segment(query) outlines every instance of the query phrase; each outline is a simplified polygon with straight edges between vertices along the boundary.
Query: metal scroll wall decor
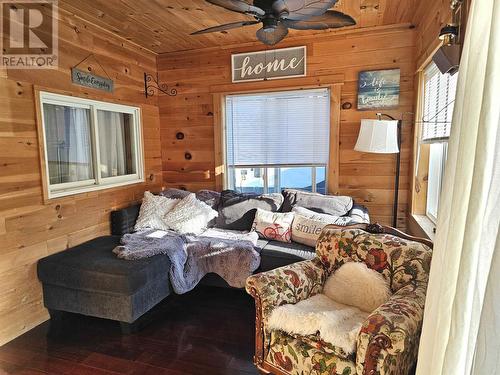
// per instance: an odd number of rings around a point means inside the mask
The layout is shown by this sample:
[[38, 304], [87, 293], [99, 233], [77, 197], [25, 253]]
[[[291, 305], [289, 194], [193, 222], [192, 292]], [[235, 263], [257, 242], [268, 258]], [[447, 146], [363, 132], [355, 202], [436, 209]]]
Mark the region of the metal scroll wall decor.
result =
[[170, 87], [166, 84], [159, 82], [159, 77], [157, 73], [155, 77], [152, 74], [144, 73], [144, 81], [145, 97], [147, 98], [156, 94], [154, 93], [162, 93], [169, 96], [177, 96], [177, 89], [174, 87]]

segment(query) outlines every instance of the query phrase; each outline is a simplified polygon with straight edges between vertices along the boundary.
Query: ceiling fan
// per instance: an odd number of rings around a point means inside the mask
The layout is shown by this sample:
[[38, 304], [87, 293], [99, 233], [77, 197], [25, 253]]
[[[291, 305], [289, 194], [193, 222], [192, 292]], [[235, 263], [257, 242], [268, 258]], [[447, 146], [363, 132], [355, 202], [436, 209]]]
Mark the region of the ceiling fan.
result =
[[252, 4], [243, 0], [206, 0], [207, 2], [224, 8], [233, 11], [253, 16], [255, 20], [242, 21], [225, 24], [197, 31], [190, 35], [195, 35], [207, 33], [218, 32], [251, 25], [262, 23], [263, 27], [258, 30], [256, 34], [258, 39], [265, 44], [270, 45], [275, 45], [287, 36], [289, 28], [300, 30], [321, 30], [345, 27], [357, 24], [354, 19], [348, 15], [337, 11], [327, 10], [336, 4], [339, 0], [254, 0]]

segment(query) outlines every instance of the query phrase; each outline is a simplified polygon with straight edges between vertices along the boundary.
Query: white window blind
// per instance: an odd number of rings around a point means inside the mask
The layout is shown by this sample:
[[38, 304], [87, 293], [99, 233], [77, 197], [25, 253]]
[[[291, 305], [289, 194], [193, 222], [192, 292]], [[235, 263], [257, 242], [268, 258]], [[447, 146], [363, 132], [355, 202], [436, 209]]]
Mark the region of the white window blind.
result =
[[446, 74], [442, 74], [434, 63], [431, 63], [424, 73], [424, 103], [422, 123], [422, 141], [426, 143], [442, 142], [448, 140], [450, 135], [457, 83], [458, 73], [453, 75]]
[[247, 95], [234, 95], [226, 97], [226, 157], [228, 165], [237, 166], [282, 165], [327, 164], [329, 155], [330, 97], [328, 89], [307, 90]]

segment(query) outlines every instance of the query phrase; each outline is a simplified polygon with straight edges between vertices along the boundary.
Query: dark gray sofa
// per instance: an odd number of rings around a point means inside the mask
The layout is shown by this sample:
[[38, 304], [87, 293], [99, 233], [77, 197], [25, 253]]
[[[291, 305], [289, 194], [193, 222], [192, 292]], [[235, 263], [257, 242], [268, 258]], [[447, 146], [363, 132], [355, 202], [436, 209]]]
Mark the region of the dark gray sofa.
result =
[[[118, 258], [111, 252], [119, 242], [121, 235], [132, 232], [139, 213], [140, 205], [135, 205], [111, 213], [111, 235], [99, 237], [80, 245], [42, 259], [38, 262], [38, 276], [43, 285], [44, 304], [54, 318], [61, 311], [81, 314], [120, 321], [125, 331], [131, 330], [128, 324], [135, 322], [159, 302], [172, 293], [169, 281], [168, 273], [170, 262], [167, 256], [159, 255], [151, 258], [133, 261], [126, 261]], [[261, 267], [255, 272], [263, 272], [303, 260], [312, 259], [315, 255], [315, 249], [307, 246], [295, 243], [288, 244], [275, 241], [259, 240], [257, 245], [260, 249], [261, 259]], [[348, 215], [355, 217], [357, 222], [369, 222], [366, 207], [354, 205]], [[202, 285], [229, 286], [219, 275], [209, 274], [201, 281]]]

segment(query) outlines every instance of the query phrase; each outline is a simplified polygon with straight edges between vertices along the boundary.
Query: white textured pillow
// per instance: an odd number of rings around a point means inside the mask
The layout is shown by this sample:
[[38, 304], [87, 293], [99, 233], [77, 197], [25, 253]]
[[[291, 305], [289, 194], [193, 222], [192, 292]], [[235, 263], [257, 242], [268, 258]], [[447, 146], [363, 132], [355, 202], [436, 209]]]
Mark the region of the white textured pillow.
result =
[[262, 237], [270, 240], [274, 240], [287, 243], [291, 243], [291, 228], [294, 217], [294, 213], [291, 212], [287, 213], [280, 213], [272, 212], [260, 209], [257, 209], [253, 223], [252, 230], [257, 232]]
[[197, 199], [195, 194], [191, 193], [180, 201], [175, 207], [174, 209], [169, 212], [164, 216], [164, 220], [169, 228], [180, 233], [187, 233], [200, 234], [211, 220], [218, 216], [218, 212], [214, 210], [209, 206], [203, 202]]
[[325, 284], [323, 293], [333, 300], [340, 303], [356, 307], [365, 312], [372, 312], [377, 308], [388, 300], [391, 294], [388, 283], [383, 275], [374, 270], [368, 268], [365, 263], [357, 262], [348, 262], [343, 265], [328, 278]]
[[168, 227], [162, 217], [175, 207], [180, 201], [179, 199], [172, 199], [157, 195], [155, 195], [148, 191], [147, 190], [144, 194], [143, 200], [141, 205], [139, 215], [134, 228], [135, 231], [148, 228], [162, 230], [168, 230]]

